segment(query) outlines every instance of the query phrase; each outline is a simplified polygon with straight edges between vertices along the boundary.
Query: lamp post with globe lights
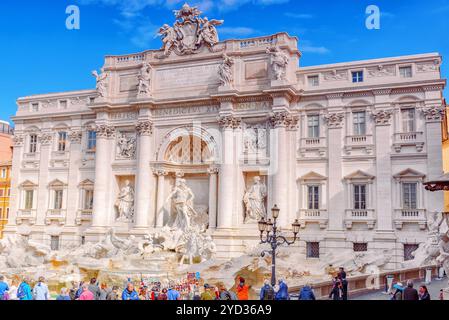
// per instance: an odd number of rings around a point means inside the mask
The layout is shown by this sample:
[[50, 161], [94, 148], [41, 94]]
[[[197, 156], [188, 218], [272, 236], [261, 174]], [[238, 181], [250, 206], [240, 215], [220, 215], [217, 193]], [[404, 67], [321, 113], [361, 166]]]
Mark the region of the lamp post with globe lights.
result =
[[258, 222], [258, 227], [260, 232], [260, 236], [261, 244], [270, 244], [272, 250], [263, 251], [261, 255], [263, 258], [268, 252], [272, 257], [272, 264], [271, 285], [274, 286], [276, 285], [276, 251], [278, 247], [285, 244], [289, 246], [294, 244], [298, 238], [297, 236], [299, 232], [301, 226], [297, 218], [292, 225], [293, 235], [293, 240], [289, 241], [286, 237], [281, 235], [276, 223], [280, 213], [280, 209], [275, 204], [272, 210], [272, 219], [267, 220], [263, 219]]

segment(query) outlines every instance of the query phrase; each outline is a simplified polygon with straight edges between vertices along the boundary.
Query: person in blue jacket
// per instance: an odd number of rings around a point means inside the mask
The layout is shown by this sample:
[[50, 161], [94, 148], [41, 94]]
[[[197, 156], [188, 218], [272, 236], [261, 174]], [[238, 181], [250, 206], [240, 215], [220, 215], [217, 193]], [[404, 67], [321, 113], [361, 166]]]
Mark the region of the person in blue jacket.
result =
[[3, 300], [5, 295], [9, 290], [9, 286], [8, 285], [4, 280], [5, 280], [3, 275], [0, 275], [0, 300]]
[[306, 284], [301, 290], [299, 296], [299, 300], [316, 300], [316, 298], [312, 289], [310, 285]]
[[279, 289], [276, 293], [275, 298], [275, 300], [290, 300], [290, 297], [288, 291], [288, 287], [284, 280], [280, 279], [282, 280], [279, 280]]
[[139, 298], [138, 293], [134, 290], [134, 286], [133, 284], [129, 282], [127, 285], [127, 288], [123, 291], [122, 296], [122, 300], [139, 300]]
[[22, 282], [19, 286], [17, 292], [17, 298], [20, 300], [33, 300], [33, 298], [31, 288], [29, 284], [29, 278], [25, 277], [24, 278]]
[[264, 282], [264, 286], [261, 288], [260, 295], [260, 300], [274, 300], [275, 295], [273, 287], [270, 284], [269, 280], [265, 280]]

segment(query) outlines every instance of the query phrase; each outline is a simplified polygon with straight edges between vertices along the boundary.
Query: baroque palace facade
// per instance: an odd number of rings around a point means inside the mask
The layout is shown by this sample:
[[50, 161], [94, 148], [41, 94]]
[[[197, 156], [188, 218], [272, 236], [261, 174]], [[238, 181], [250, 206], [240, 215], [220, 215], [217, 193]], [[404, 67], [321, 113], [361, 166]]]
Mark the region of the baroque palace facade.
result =
[[249, 242], [258, 242], [257, 218], [271, 216], [270, 209], [276, 203], [281, 211], [279, 220], [283, 230], [289, 229], [296, 218], [301, 224], [299, 249], [310, 259], [341, 248], [358, 251], [392, 249], [396, 264], [410, 258], [410, 253], [427, 238], [427, 216], [443, 208], [443, 194], [425, 192], [421, 182], [442, 175], [441, 121], [444, 113], [442, 92], [446, 84], [440, 73], [441, 55], [434, 53], [300, 68], [301, 53], [298, 49], [298, 39], [285, 33], [251, 39], [218, 41], [216, 28], [222, 21], [202, 19], [196, 8], [185, 7], [177, 13], [177, 24], [162, 27], [163, 49], [122, 56], [107, 56], [101, 73], [93, 72], [97, 82], [96, 90], [37, 95], [19, 98], [15, 124], [11, 211], [5, 232], [44, 242], [57, 249], [69, 244], [98, 240], [112, 228], [120, 235], [142, 237], [150, 231], [162, 230], [177, 212], [172, 191], [177, 180], [184, 182], [190, 190], [192, 211], [207, 214], [209, 232], [217, 245], [220, 258], [242, 254]]

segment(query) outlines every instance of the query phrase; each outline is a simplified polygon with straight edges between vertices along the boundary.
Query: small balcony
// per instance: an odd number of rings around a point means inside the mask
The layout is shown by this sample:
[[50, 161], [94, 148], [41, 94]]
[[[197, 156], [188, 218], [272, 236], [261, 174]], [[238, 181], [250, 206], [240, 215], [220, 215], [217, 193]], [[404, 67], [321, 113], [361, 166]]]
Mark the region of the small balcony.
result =
[[353, 150], [362, 149], [360, 150], [365, 150], [366, 155], [367, 154], [372, 154], [373, 152], [374, 147], [373, 136], [371, 135], [358, 135], [354, 136], [347, 136], [345, 139], [345, 145], [344, 149], [346, 153], [346, 154], [350, 155]]
[[300, 144], [299, 153], [301, 157], [306, 157], [310, 156], [315, 157], [321, 157], [325, 156], [326, 152], [327, 146], [326, 138], [322, 137], [312, 137], [310, 138], [303, 138], [300, 140]]
[[399, 209], [395, 210], [394, 222], [397, 229], [400, 230], [403, 228], [404, 223], [413, 223], [418, 224], [421, 230], [425, 230], [427, 227], [426, 210], [424, 209]]
[[46, 218], [45, 219], [45, 223], [48, 225], [55, 221], [61, 225], [63, 225], [65, 224], [66, 216], [66, 210], [60, 209], [49, 209], [47, 212]]
[[424, 134], [421, 132], [409, 132], [407, 133], [398, 133], [394, 134], [394, 138], [393, 147], [396, 152], [399, 153], [401, 152], [402, 148], [407, 147], [414, 147], [416, 148], [416, 152], [422, 152], [424, 147]]
[[363, 223], [367, 224], [367, 225], [370, 230], [374, 228], [376, 221], [375, 215], [375, 211], [372, 209], [347, 209], [346, 212], [345, 221], [345, 225], [347, 229], [352, 229], [354, 223]]
[[305, 228], [307, 223], [318, 223], [321, 229], [326, 229], [328, 224], [328, 214], [327, 210], [317, 209], [303, 209], [301, 210], [300, 211], [299, 219], [302, 228]]
[[93, 211], [88, 209], [84, 209], [78, 211], [76, 219], [76, 224], [79, 225], [83, 224], [83, 222], [88, 222], [92, 221], [93, 213]]
[[20, 210], [19, 210], [16, 218], [16, 222], [18, 225], [22, 224], [26, 221], [27, 221], [31, 224], [34, 224], [36, 221], [36, 210], [34, 209], [22, 209]]

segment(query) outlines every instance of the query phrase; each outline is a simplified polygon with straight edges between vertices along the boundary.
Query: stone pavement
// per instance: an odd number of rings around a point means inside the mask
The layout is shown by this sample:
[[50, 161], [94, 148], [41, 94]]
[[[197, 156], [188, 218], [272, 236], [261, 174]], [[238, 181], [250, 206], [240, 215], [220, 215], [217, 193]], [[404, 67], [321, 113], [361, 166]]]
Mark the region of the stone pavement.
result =
[[[433, 279], [431, 284], [427, 286], [431, 296], [431, 300], [439, 300], [440, 290], [449, 286], [448, 283], [447, 278], [441, 280], [437, 280]], [[355, 297], [350, 300], [389, 300], [391, 297], [391, 295], [387, 295], [382, 292], [384, 291], [376, 291], [374, 292]], [[424, 282], [415, 281], [414, 286], [418, 291], [420, 285], [424, 284]]]

